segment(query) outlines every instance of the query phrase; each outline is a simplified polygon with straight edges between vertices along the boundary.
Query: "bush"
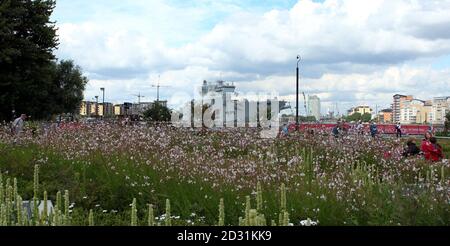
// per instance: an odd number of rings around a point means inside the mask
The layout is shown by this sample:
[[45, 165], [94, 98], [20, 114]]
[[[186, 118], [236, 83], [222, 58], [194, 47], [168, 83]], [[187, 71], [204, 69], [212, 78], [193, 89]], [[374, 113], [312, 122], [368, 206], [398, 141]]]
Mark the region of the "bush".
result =
[[171, 119], [171, 112], [169, 108], [158, 102], [156, 102], [153, 106], [143, 113], [146, 120], [153, 122], [169, 122]]

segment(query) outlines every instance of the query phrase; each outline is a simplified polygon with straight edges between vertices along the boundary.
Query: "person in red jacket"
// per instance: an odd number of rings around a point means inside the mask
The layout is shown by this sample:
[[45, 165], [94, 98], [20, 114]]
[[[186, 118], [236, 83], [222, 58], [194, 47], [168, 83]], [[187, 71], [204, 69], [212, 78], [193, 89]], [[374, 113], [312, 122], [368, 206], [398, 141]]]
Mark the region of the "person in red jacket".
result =
[[425, 138], [422, 143], [421, 149], [424, 155], [425, 159], [431, 161], [436, 162], [442, 160], [444, 156], [443, 157], [443, 152], [441, 147], [437, 143], [437, 139], [431, 136], [431, 133], [426, 133]]
[[433, 137], [430, 132], [426, 132], [424, 136], [425, 137], [422, 141], [420, 149], [422, 153], [425, 157], [427, 160], [429, 157], [429, 153], [428, 153], [431, 148], [431, 144], [430, 140], [432, 136]]
[[436, 154], [433, 156], [432, 157], [433, 161], [440, 161], [445, 158], [443, 151], [443, 149], [441, 145], [437, 143], [437, 138], [433, 137], [430, 140], [434, 148], [434, 152], [432, 152]]

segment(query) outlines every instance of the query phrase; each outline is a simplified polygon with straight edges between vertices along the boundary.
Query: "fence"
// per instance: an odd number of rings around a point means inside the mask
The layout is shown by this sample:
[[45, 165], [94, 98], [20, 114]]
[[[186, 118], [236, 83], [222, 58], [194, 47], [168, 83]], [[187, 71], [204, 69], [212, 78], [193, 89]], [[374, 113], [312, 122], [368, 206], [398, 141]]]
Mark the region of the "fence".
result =
[[[427, 125], [402, 125], [402, 133], [406, 135], [424, 135], [431, 128]], [[311, 130], [327, 130], [331, 131], [337, 124], [300, 124], [300, 131]], [[391, 124], [382, 124], [377, 126], [379, 134], [396, 134], [396, 129], [395, 125]], [[356, 124], [350, 124], [346, 123], [343, 127], [347, 130], [351, 130], [356, 128]], [[370, 125], [365, 123], [364, 127], [364, 131], [368, 132]], [[290, 131], [295, 131], [295, 124], [291, 124], [289, 127]]]

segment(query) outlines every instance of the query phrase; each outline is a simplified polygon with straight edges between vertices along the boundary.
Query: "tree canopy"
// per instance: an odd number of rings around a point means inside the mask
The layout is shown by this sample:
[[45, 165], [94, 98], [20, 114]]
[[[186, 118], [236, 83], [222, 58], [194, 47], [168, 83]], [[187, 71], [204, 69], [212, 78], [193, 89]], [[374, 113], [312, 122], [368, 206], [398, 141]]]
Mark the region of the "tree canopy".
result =
[[82, 76], [81, 69], [75, 66], [72, 61], [63, 61], [57, 63], [54, 53], [58, 46], [57, 28], [50, 18], [56, 4], [54, 0], [1, 0], [0, 6], [0, 120], [11, 120], [13, 116], [25, 113], [36, 119], [44, 119], [56, 114], [74, 112], [80, 103], [87, 79]]
[[372, 115], [370, 113], [366, 113], [363, 115], [360, 113], [353, 113], [353, 114], [346, 117], [345, 118], [346, 121], [353, 122], [359, 121], [366, 122], [370, 122], [372, 118]]
[[171, 119], [171, 112], [169, 108], [162, 104], [158, 102], [155, 102], [155, 104], [144, 112], [144, 116], [146, 120], [153, 122], [169, 122]]
[[56, 102], [55, 113], [61, 113], [59, 112], [70, 113], [75, 113], [84, 97], [83, 92], [88, 81], [87, 78], [82, 75], [81, 67], [75, 65], [74, 62], [69, 60], [70, 61], [62, 61], [56, 65], [55, 70], [55, 76], [53, 82], [54, 89], [53, 93], [55, 97], [54, 100]]

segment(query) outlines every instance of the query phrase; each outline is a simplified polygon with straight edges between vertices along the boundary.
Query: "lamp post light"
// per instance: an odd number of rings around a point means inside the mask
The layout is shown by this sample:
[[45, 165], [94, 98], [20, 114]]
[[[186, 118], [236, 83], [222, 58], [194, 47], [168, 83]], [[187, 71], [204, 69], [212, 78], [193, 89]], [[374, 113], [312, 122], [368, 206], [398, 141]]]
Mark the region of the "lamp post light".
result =
[[296, 78], [296, 131], [298, 131], [299, 125], [299, 64], [301, 60], [301, 56], [299, 54], [297, 57]]
[[100, 88], [100, 89], [102, 92], [102, 99], [103, 105], [102, 103], [103, 107], [103, 115], [102, 115], [103, 117], [106, 116], [105, 105], [105, 88]]
[[99, 96], [95, 96], [96, 101], [95, 112], [97, 118], [99, 116], [99, 112], [98, 101]]

